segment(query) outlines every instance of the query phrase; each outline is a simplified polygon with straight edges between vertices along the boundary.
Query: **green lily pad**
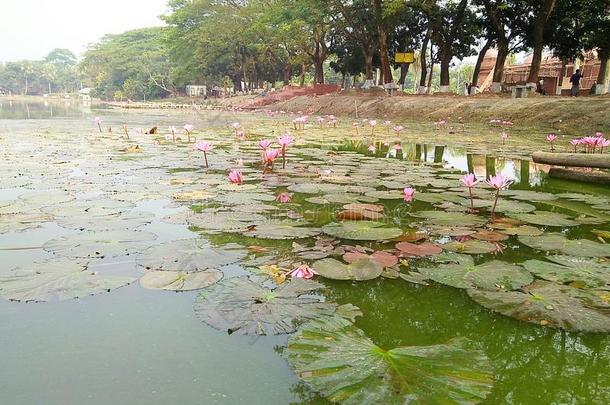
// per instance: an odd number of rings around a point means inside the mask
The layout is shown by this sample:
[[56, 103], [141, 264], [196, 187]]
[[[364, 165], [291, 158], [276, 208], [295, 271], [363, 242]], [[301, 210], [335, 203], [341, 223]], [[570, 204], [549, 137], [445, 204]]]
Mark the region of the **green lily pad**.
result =
[[267, 335], [291, 333], [295, 331], [298, 325], [304, 321], [334, 314], [337, 307], [334, 303], [323, 302], [319, 299], [310, 295], [324, 286], [311, 280], [299, 279], [294, 279], [275, 288], [268, 288], [245, 277], [225, 279], [200, 293], [196, 299], [194, 306], [195, 313], [204, 322], [217, 329], [226, 331], [230, 334]]
[[610, 318], [607, 311], [590, 305], [596, 298], [586, 291], [547, 281], [539, 280], [527, 287], [523, 288], [523, 292], [517, 291], [490, 291], [470, 289], [468, 293], [473, 300], [485, 307], [500, 313], [523, 321], [572, 331], [595, 332], [610, 332]]
[[321, 232], [319, 228], [307, 227], [307, 223], [285, 220], [287, 221], [267, 221], [256, 225], [242, 232], [246, 236], [264, 239], [298, 239], [312, 237], [317, 235]]
[[568, 216], [564, 214], [554, 212], [544, 211], [537, 211], [533, 213], [509, 214], [509, 216], [530, 224], [546, 226], [564, 227], [565, 226], [575, 226], [579, 223], [573, 220]]
[[[507, 213], [528, 213], [532, 212], [536, 210], [535, 206], [527, 203], [516, 201], [503, 199], [499, 199], [496, 206], [496, 212]], [[490, 209], [493, 207], [494, 201], [492, 200], [488, 200], [474, 199], [474, 208], [485, 208]], [[463, 204], [470, 204], [466, 200]]]
[[384, 223], [373, 221], [346, 221], [338, 223], [331, 223], [322, 227], [322, 232], [328, 235], [343, 239], [358, 240], [367, 240], [376, 241], [392, 239], [402, 235], [402, 230], [398, 228], [387, 228]]
[[125, 230], [119, 231], [83, 232], [51, 240], [44, 244], [43, 248], [47, 251], [63, 256], [78, 258], [91, 258], [114, 257], [133, 253], [142, 248], [142, 242], [147, 242], [156, 239], [156, 235], [149, 232], [144, 232]]
[[593, 259], [571, 256], [550, 256], [545, 258], [550, 261], [532, 260], [528, 260], [522, 264], [529, 271], [539, 277], [549, 281], [553, 281], [562, 284], [570, 284], [576, 287], [582, 287], [591, 288], [602, 287], [610, 283], [610, 263], [604, 263]]
[[411, 216], [425, 220], [426, 224], [430, 224], [446, 226], [477, 226], [485, 224], [486, 220], [484, 218], [473, 215], [457, 212], [435, 211], [419, 211], [410, 213]]
[[457, 263], [442, 264], [436, 267], [430, 268], [420, 268], [419, 271], [429, 279], [439, 283], [462, 289], [469, 288], [475, 288], [489, 290], [512, 290], [517, 289], [534, 281], [532, 275], [521, 267], [504, 262], [495, 260], [474, 266], [474, 261], [470, 260]]
[[143, 288], [150, 289], [160, 289], [174, 291], [190, 291], [208, 287], [220, 281], [223, 277], [223, 272], [215, 270], [207, 270], [192, 273], [173, 271], [153, 271], [145, 273], [140, 279], [140, 284]]
[[584, 239], [568, 239], [561, 234], [555, 233], [549, 233], [539, 236], [520, 236], [519, 241], [529, 247], [540, 250], [547, 251], [553, 251], [562, 253], [573, 256], [590, 257], [610, 257], [610, 244], [604, 244]]
[[137, 278], [112, 275], [104, 275], [103, 273], [91, 270], [86, 263], [81, 263], [65, 258], [32, 264], [28, 266], [18, 268], [0, 275], [0, 297], [10, 300], [26, 302], [37, 302], [60, 301], [108, 292], [112, 290], [132, 283]]
[[219, 267], [238, 262], [247, 255], [247, 252], [238, 245], [222, 246], [217, 247], [211, 246], [208, 242], [203, 239], [187, 239], [164, 243], [164, 244], [152, 246], [140, 254], [137, 259], [137, 264], [150, 270], [163, 271], [196, 272]]
[[338, 280], [355, 280], [359, 281], [375, 279], [381, 275], [383, 271], [383, 267], [373, 259], [365, 258], [357, 260], [350, 264], [346, 264], [331, 258], [326, 258], [313, 263], [312, 268], [320, 275], [326, 278]]
[[484, 254], [494, 252], [498, 247], [493, 243], [481, 240], [476, 239], [472, 239], [464, 242], [454, 241], [445, 244], [441, 246], [446, 250], [458, 253], [475, 254]]
[[359, 329], [345, 319], [334, 317], [330, 319], [309, 321], [287, 342], [286, 354], [288, 361], [298, 377], [334, 403], [351, 404], [396, 404], [419, 403], [475, 404], [484, 399], [490, 392], [493, 385], [493, 369], [486, 355], [467, 339], [454, 339], [442, 345], [401, 347], [388, 350], [378, 347]]

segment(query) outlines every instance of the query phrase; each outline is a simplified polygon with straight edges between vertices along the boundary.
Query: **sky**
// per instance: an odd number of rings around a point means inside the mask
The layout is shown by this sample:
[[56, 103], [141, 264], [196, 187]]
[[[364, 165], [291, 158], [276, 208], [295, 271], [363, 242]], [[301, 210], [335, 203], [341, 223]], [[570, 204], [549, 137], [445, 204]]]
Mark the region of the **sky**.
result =
[[0, 0], [0, 61], [8, 61], [24, 59], [41, 59], [55, 48], [67, 48], [80, 57], [85, 50], [88, 44], [98, 41], [104, 34], [115, 34], [136, 28], [164, 25], [157, 17], [166, 11], [167, 0]]

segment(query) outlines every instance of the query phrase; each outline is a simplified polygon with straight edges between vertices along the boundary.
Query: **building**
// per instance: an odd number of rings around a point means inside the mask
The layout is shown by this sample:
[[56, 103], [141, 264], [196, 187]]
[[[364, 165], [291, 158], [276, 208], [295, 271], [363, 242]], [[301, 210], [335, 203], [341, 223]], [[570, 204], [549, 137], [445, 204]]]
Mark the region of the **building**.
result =
[[[594, 52], [590, 52], [582, 60], [566, 64], [564, 72], [562, 76], [562, 61], [548, 53], [543, 56], [539, 73], [539, 77], [542, 81], [542, 85], [547, 95], [569, 95], [571, 86], [569, 79], [576, 69], [580, 69], [583, 76], [580, 84], [581, 94], [585, 95], [590, 93], [591, 88], [595, 85], [600, 69], [601, 63]], [[521, 63], [512, 64], [505, 66], [502, 84], [504, 88], [518, 85], [525, 85], [529, 74], [532, 58], [532, 54], [528, 54]], [[489, 50], [484, 58], [477, 84], [481, 91], [488, 91], [491, 86], [497, 53], [495, 50]]]
[[190, 97], [203, 97], [207, 96], [207, 86], [203, 85], [187, 85], [186, 88], [186, 95]]

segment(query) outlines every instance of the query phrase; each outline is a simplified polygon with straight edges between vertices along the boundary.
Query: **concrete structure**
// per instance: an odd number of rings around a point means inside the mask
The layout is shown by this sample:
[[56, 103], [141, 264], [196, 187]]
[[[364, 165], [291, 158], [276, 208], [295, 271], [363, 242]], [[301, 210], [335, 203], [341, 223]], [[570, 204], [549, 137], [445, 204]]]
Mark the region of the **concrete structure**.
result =
[[207, 86], [203, 85], [187, 85], [186, 88], [186, 92], [187, 96], [192, 97], [203, 97], [207, 95]]
[[[548, 53], [543, 56], [538, 79], [542, 80], [542, 87], [547, 95], [569, 95], [571, 86], [569, 79], [576, 69], [580, 69], [583, 76], [580, 85], [580, 94], [587, 95], [596, 82], [601, 64], [595, 53], [592, 52], [585, 56], [584, 60], [566, 64], [564, 73], [562, 76], [562, 61]], [[504, 90], [517, 85], [525, 85], [528, 77], [532, 58], [531, 54], [526, 56], [522, 63], [505, 66], [502, 83], [492, 83], [494, 69], [497, 52], [493, 49], [488, 51], [483, 61], [477, 85], [482, 91], [499, 90], [501, 86]], [[598, 93], [605, 87], [601, 85]]]

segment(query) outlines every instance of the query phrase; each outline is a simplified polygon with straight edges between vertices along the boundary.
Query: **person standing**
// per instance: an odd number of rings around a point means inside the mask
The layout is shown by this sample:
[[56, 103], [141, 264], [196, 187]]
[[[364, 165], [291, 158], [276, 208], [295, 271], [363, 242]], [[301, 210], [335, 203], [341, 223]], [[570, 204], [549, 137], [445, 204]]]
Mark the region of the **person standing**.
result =
[[579, 93], [579, 86], [582, 76], [579, 69], [577, 69], [570, 79], [570, 83], [572, 84], [571, 91], [571, 96], [573, 97], [577, 97]]

